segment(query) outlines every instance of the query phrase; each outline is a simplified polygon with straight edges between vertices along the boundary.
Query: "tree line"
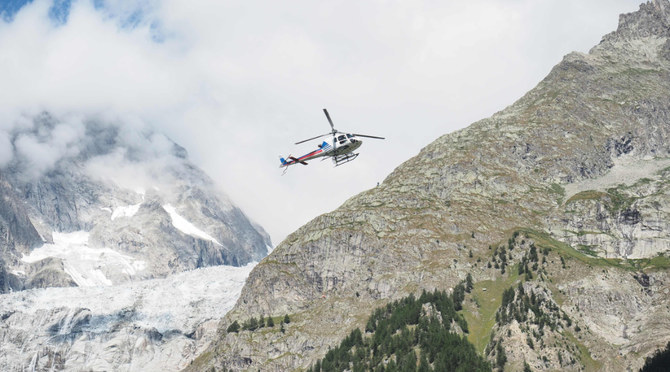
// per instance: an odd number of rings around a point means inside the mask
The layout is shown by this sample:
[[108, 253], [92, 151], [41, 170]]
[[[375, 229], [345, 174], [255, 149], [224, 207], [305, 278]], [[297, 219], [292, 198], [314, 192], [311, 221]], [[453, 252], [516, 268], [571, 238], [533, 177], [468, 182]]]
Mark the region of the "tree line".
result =
[[465, 319], [457, 311], [461, 309], [467, 282], [460, 282], [458, 290], [454, 289], [454, 294], [450, 295], [443, 291], [424, 292], [417, 298], [412, 295], [388, 304], [375, 310], [367, 320], [364, 333], [357, 327], [335, 348], [328, 351], [324, 358], [316, 362], [308, 371], [313, 372], [348, 371], [373, 371], [377, 372], [410, 371], [491, 371], [491, 365], [477, 353], [474, 347], [467, 339], [452, 330], [455, 324], [466, 333], [468, 328]]

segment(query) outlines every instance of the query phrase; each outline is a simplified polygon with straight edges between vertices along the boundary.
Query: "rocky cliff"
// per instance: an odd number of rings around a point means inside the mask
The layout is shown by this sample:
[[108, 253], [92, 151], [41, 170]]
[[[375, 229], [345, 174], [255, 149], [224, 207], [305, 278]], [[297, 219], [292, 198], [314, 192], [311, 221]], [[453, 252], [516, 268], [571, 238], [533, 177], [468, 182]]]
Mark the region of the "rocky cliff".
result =
[[[670, 340], [670, 304], [668, 275], [670, 194], [667, 189], [670, 160], [670, 2], [661, 0], [641, 4], [639, 11], [621, 16], [617, 31], [605, 36], [588, 54], [571, 53], [555, 66], [546, 78], [511, 106], [462, 130], [442, 136], [391, 173], [381, 185], [352, 198], [335, 211], [319, 216], [292, 234], [252, 271], [235, 307], [221, 324], [220, 339], [194, 363], [190, 370], [260, 369], [281, 371], [308, 366], [364, 321], [374, 307], [423, 289], [450, 289], [470, 272], [477, 283], [464, 313], [470, 324], [469, 339], [493, 361], [500, 347], [507, 352], [509, 366], [521, 370], [525, 361], [535, 369], [618, 370], [639, 368], [647, 355]], [[536, 309], [555, 321], [547, 332], [534, 323], [541, 316], [515, 319], [506, 324], [495, 319], [503, 292], [519, 285], [545, 300]], [[226, 333], [224, 329], [230, 322], [264, 314], [276, 316], [289, 313], [292, 321], [284, 331]], [[530, 252], [545, 251], [524, 274]], [[548, 356], [535, 351], [536, 344], [548, 348]]]
[[12, 159], [0, 172], [0, 231], [4, 238], [0, 243], [0, 280], [4, 291], [47, 286], [91, 285], [121, 283], [131, 280], [159, 277], [191, 269], [221, 264], [239, 266], [264, 258], [271, 243], [267, 234], [253, 223], [221, 192], [217, 190], [210, 178], [188, 160], [186, 151], [166, 137], [149, 129], [103, 118], [56, 117], [47, 113], [31, 116], [11, 127]]

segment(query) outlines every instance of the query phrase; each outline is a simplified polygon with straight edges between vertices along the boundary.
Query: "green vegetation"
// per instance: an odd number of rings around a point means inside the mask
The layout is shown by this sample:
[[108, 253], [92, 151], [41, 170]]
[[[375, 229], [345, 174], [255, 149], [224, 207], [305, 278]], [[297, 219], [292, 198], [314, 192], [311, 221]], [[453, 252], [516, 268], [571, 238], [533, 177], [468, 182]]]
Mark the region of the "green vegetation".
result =
[[578, 246], [579, 251], [587, 255], [594, 256], [592, 257], [596, 257], [598, 256], [597, 252], [593, 250], [593, 247], [595, 246], [591, 246], [580, 244]]
[[532, 372], [532, 369], [531, 369], [529, 364], [525, 361], [524, 362], [524, 367], [523, 372]]
[[339, 347], [329, 350], [325, 357], [314, 364], [308, 371], [312, 372], [331, 371], [491, 371], [491, 366], [476, 351], [472, 344], [464, 337], [450, 331], [453, 322], [467, 332], [467, 324], [462, 316], [455, 310], [462, 306], [455, 297], [447, 294], [443, 291], [428, 292], [424, 291], [418, 299], [412, 295], [378, 309], [368, 318], [364, 335], [359, 328], [353, 330], [341, 343]]
[[[236, 333], [240, 331], [254, 331], [265, 327], [269, 328], [273, 328], [275, 325], [275, 319], [270, 316], [267, 317], [267, 319], [262, 315], [260, 315], [259, 318], [252, 317], [243, 322], [241, 326], [237, 320], [236, 320], [231, 323], [226, 330], [227, 333]], [[290, 323], [290, 319], [288, 315], [285, 315], [281, 321], [280, 326], [280, 330], [282, 333], [285, 331], [284, 326], [285, 323]]]
[[502, 343], [498, 343], [496, 349], [496, 365], [501, 371], [504, 370], [504, 365], [506, 364], [507, 360], [506, 354], [503, 347], [502, 348]]
[[620, 185], [620, 186], [607, 189], [606, 192], [591, 190], [583, 191], [573, 195], [566, 201], [566, 205], [579, 201], [586, 200], [598, 200], [602, 201], [606, 209], [613, 215], [622, 211], [630, 208], [637, 198], [629, 195], [625, 192], [628, 187], [624, 185]]
[[560, 255], [562, 264], [566, 262], [564, 258], [572, 258], [594, 267], [609, 267], [622, 269], [630, 271], [650, 271], [662, 269], [664, 270], [670, 268], [670, 257], [660, 254], [653, 258], [639, 259], [624, 259], [602, 258], [584, 253], [596, 253], [594, 252], [585, 252], [578, 250], [567, 244], [550, 237], [549, 234], [529, 229], [521, 229], [520, 231], [535, 242], [538, 247], [545, 248], [556, 251]]
[[240, 326], [238, 322], [236, 321], [235, 321], [227, 328], [226, 332], [229, 333], [236, 333], [240, 330]]
[[565, 190], [560, 184], [554, 183], [551, 185], [550, 192], [551, 192], [557, 195], [557, 204], [561, 205], [562, 204], [565, 197]]
[[574, 202], [582, 200], [595, 200], [600, 199], [607, 195], [607, 193], [599, 191], [591, 190], [586, 190], [588, 191], [583, 191], [573, 195], [566, 201], [566, 205], [567, 205]]
[[519, 278], [515, 270], [510, 270], [508, 276], [495, 281], [491, 280], [482, 281], [475, 283], [472, 293], [472, 297], [479, 303], [478, 314], [468, 311], [463, 312], [464, 317], [468, 323], [469, 329], [468, 339], [475, 347], [479, 353], [483, 353], [490, 340], [491, 331], [495, 323], [495, 314], [501, 303], [501, 296], [503, 291], [517, 281]]
[[537, 325], [540, 333], [536, 335], [536, 340], [539, 341], [545, 327], [549, 327], [553, 332], [559, 325], [566, 328], [572, 323], [567, 314], [563, 313], [562, 316], [558, 307], [553, 301], [546, 300], [542, 294], [536, 295], [534, 290], [529, 294], [525, 292], [523, 285], [520, 282], [515, 290], [512, 286], [503, 292], [501, 305], [499, 309], [496, 313], [496, 323], [500, 326], [510, 323], [514, 319], [519, 323], [529, 323]]
[[[590, 371], [595, 371], [600, 370], [602, 366], [602, 362], [593, 359], [588, 348], [577, 339], [572, 333], [568, 332], [564, 332], [565, 336], [575, 345], [576, 345], [580, 353], [579, 358], [584, 367], [585, 370]], [[575, 330], [579, 333], [579, 327], [575, 325]]]
[[604, 205], [609, 210], [612, 215], [620, 211], [630, 208], [636, 198], [628, 196], [622, 192], [623, 188], [616, 187], [607, 189], [607, 193], [609, 197], [609, 202]]

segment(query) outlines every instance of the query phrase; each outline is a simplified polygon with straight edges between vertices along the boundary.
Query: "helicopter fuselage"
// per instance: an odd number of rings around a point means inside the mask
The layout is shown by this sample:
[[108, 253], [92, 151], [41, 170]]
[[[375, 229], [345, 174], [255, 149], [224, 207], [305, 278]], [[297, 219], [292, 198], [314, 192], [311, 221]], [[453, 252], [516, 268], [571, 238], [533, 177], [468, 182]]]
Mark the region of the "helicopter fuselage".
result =
[[362, 145], [362, 141], [351, 134], [343, 134], [334, 139], [332, 154], [335, 155], [339, 155], [353, 152], [357, 149]]
[[340, 156], [345, 156], [356, 150], [362, 145], [362, 141], [351, 134], [341, 134], [334, 139], [332, 145], [325, 141], [318, 145], [318, 149], [297, 158], [290, 156], [288, 160], [281, 158], [281, 163], [280, 167], [287, 167], [299, 163], [306, 165], [306, 161], [323, 157], [332, 157], [336, 158]]
[[296, 145], [319, 138], [332, 135], [332, 145], [325, 141], [320, 144], [318, 149], [297, 158], [292, 156], [288, 156], [289, 161], [280, 156], [280, 168], [285, 167], [299, 163], [303, 165], [307, 165], [307, 161], [312, 159], [330, 157], [337, 166], [347, 163], [355, 159], [359, 154], [354, 152], [362, 145], [362, 141], [356, 137], [361, 137], [379, 139], [384, 139], [384, 137], [373, 136], [365, 134], [353, 133], [347, 133], [336, 130], [328, 112], [324, 107], [323, 111], [331, 127], [331, 132], [300, 141], [295, 143]]

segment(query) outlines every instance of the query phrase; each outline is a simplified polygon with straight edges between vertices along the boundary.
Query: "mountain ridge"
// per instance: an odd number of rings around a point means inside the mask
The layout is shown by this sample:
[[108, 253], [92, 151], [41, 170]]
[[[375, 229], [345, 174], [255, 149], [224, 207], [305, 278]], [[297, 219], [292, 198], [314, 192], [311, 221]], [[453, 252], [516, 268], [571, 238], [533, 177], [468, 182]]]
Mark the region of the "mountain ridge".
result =
[[[637, 368], [643, 363], [636, 353], [649, 353], [665, 343], [662, 339], [644, 341], [635, 336], [625, 336], [632, 325], [656, 331], [659, 336], [670, 333], [662, 324], [669, 317], [657, 310], [667, 306], [667, 266], [645, 266], [645, 260], [663, 259], [670, 249], [665, 219], [670, 201], [664, 164], [670, 156], [670, 103], [666, 95], [670, 88], [670, 57], [667, 53], [670, 18], [670, 2], [662, 0], [643, 4], [637, 12], [621, 16], [617, 31], [607, 35], [588, 54], [570, 53], [532, 90], [503, 110], [464, 129], [444, 135], [395, 169], [379, 186], [348, 199], [339, 209], [317, 217], [290, 235], [252, 271], [236, 305], [220, 325], [220, 340], [190, 368], [287, 370], [307, 367], [360, 323], [370, 309], [420, 290], [449, 289], [471, 272], [477, 283], [514, 280], [512, 265], [506, 272], [490, 266], [502, 265], [491, 249], [505, 243], [519, 229], [538, 232], [533, 239], [545, 242], [555, 261], [539, 266], [554, 274], [542, 276], [554, 283], [544, 286], [562, 309], [589, 331], [567, 339], [573, 345], [594, 351], [590, 357], [604, 368]], [[285, 334], [276, 332], [228, 334], [223, 329], [236, 318], [290, 313], [293, 319]], [[625, 169], [624, 175], [634, 175], [633, 168], [642, 161], [655, 163], [654, 170], [627, 181], [636, 187], [625, 187], [623, 179], [614, 190], [582, 190], [568, 195], [565, 188], [589, 180], [599, 180], [615, 169]], [[605, 286], [595, 297], [619, 299], [596, 304], [578, 291], [593, 292], [589, 286], [611, 281], [614, 276], [620, 286]], [[629, 270], [637, 270], [654, 279], [647, 296]], [[609, 278], [588, 269], [594, 265], [613, 271]], [[531, 351], [513, 354], [516, 365]], [[623, 350], [622, 361], [615, 360], [615, 344]], [[617, 259], [611, 267], [604, 258], [593, 260], [592, 255]], [[492, 329], [488, 331], [495, 340], [506, 338]], [[620, 334], [624, 323], [624, 337], [612, 339], [607, 333]], [[560, 368], [557, 358], [543, 368]], [[592, 367], [585, 355], [580, 367]], [[533, 359], [528, 362], [540, 367], [545, 362]], [[627, 257], [638, 259], [628, 267]], [[518, 266], [521, 256], [509, 261]], [[569, 288], [573, 298], [561, 294]]]
[[[160, 277], [188, 269], [223, 264], [241, 266], [264, 257], [271, 244], [268, 234], [256, 225], [217, 188], [209, 177], [189, 161], [186, 150], [163, 135], [148, 128], [135, 128], [132, 124], [95, 117], [57, 116], [47, 113], [42, 113], [15, 125], [10, 134], [13, 157], [0, 171], [4, 204], [0, 214], [5, 217], [12, 239], [7, 241], [3, 256], [15, 291], [37, 283], [48, 285], [48, 279], [32, 280], [32, 256], [45, 254], [45, 250], [53, 253], [50, 275], [59, 275], [66, 279], [54, 280], [54, 286], [73, 285], [66, 277], [79, 269], [73, 266], [78, 258], [68, 253], [74, 249], [108, 249], [126, 256], [136, 264], [136, 268], [123, 269], [124, 263], [106, 265], [100, 258], [92, 257], [86, 273], [78, 273], [90, 279], [102, 275], [107, 278], [101, 283]], [[194, 228], [184, 229], [180, 221], [186, 221]], [[86, 233], [84, 241], [74, 235]], [[60, 243], [52, 237], [59, 233]]]
[[24, 118], [11, 126], [9, 138], [12, 146], [12, 158], [0, 167], [0, 341], [0, 371], [40, 370], [177, 370], [184, 367], [215, 338], [218, 321], [232, 306], [248, 273], [273, 245], [262, 227], [252, 222], [214, 183], [202, 170], [189, 161], [186, 150], [164, 135], [133, 121], [44, 113]]

